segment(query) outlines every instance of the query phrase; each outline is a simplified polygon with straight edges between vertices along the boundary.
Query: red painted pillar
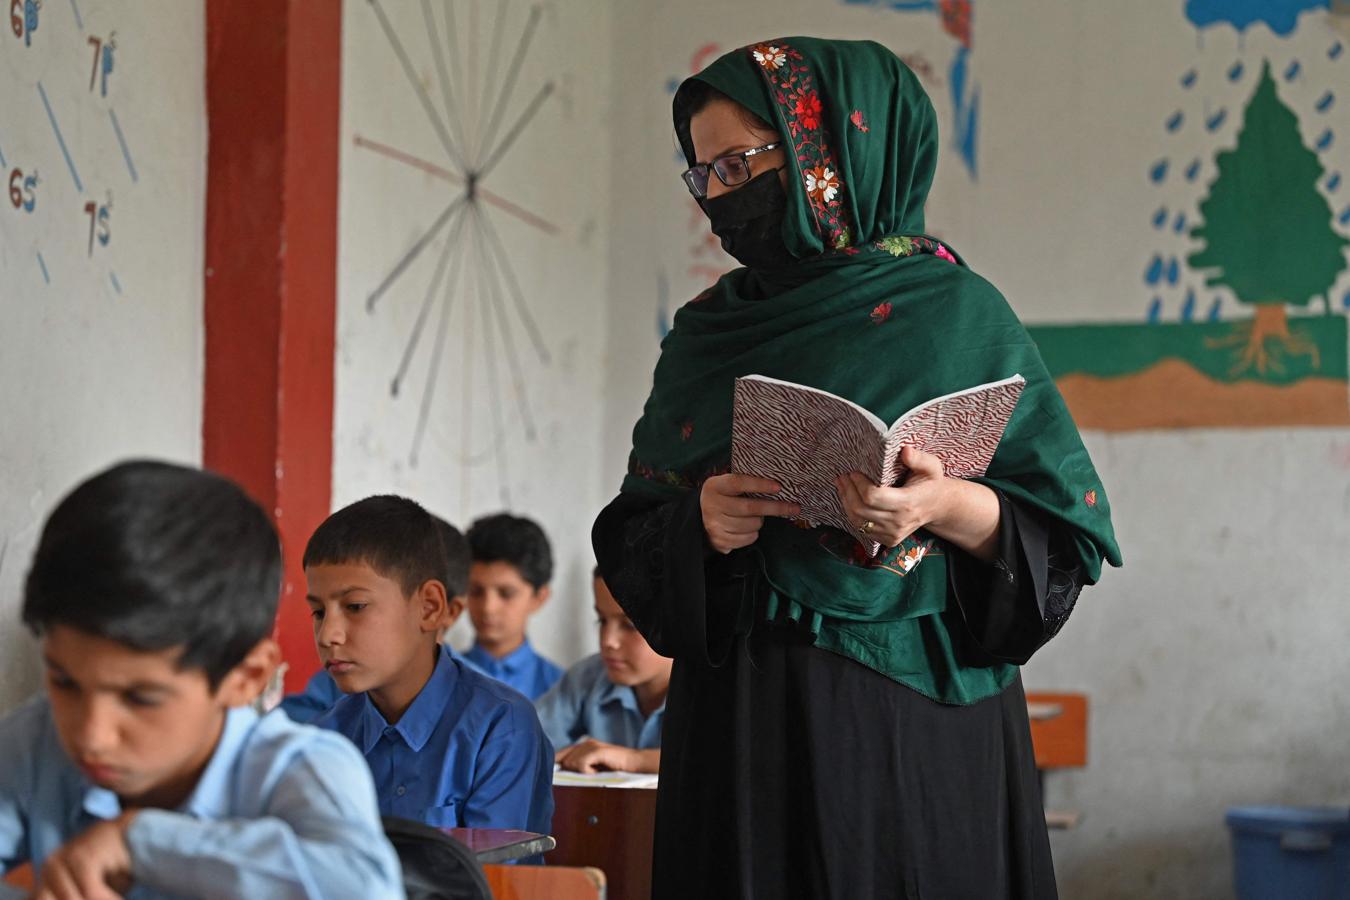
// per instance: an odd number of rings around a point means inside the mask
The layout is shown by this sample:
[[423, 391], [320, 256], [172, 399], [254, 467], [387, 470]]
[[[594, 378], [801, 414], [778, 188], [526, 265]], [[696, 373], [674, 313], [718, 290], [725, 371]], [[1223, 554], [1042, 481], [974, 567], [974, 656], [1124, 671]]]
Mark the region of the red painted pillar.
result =
[[206, 208], [204, 466], [237, 479], [272, 512], [282, 538], [286, 575], [277, 634], [290, 667], [286, 688], [296, 690], [317, 666], [300, 562], [307, 537], [329, 511], [331, 492], [342, 3], [328, 0], [281, 0], [261, 6], [253, 0], [207, 0], [207, 112], [209, 129]]

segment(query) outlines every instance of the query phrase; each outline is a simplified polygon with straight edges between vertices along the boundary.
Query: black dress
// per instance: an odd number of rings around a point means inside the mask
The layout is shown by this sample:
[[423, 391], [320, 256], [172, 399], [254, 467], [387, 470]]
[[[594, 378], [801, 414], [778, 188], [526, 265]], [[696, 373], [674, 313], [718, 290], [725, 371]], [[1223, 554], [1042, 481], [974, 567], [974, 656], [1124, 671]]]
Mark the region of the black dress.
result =
[[[810, 898], [964, 900], [1051, 900], [1056, 890], [1020, 677], [1001, 694], [964, 707], [938, 703], [846, 657], [815, 648], [809, 633], [792, 621], [764, 621], [766, 592], [747, 552], [718, 555], [706, 546], [696, 491], [684, 499], [658, 505], [621, 495], [602, 512], [592, 534], [601, 571], [618, 602], [656, 650], [675, 659], [665, 713], [652, 881], [656, 900]], [[1082, 584], [1072, 551], [1047, 521], [1001, 496], [1000, 558], [988, 564], [946, 547], [953, 597], [962, 611], [967, 633], [955, 637], [968, 664], [1020, 663], [1058, 630], [1072, 608]]]

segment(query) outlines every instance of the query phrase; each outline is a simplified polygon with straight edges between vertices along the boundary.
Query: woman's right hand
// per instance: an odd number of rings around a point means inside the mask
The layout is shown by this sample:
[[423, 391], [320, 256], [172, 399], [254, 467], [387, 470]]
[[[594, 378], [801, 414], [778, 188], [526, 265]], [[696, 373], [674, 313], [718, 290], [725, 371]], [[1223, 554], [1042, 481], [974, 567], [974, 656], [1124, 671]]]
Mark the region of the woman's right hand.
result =
[[746, 475], [726, 474], [709, 478], [703, 484], [700, 499], [704, 529], [710, 545], [721, 554], [752, 545], [757, 540], [766, 516], [793, 516], [800, 513], [799, 505], [784, 501], [761, 499], [741, 496], [750, 493], [775, 494], [783, 490], [779, 484], [771, 480]]

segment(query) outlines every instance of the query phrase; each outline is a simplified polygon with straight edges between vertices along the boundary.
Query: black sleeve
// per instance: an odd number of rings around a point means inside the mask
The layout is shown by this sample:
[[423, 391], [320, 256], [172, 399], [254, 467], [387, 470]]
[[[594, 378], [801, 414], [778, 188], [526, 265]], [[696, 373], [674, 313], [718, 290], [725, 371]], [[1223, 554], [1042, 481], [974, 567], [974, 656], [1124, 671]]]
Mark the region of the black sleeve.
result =
[[748, 631], [753, 607], [753, 560], [745, 550], [722, 556], [706, 545], [698, 492], [691, 491], [685, 497], [660, 504], [620, 495], [599, 514], [592, 531], [592, 542], [603, 579], [627, 615], [657, 653], [717, 665], [723, 662], [735, 636]]
[[1007, 663], [1024, 664], [1038, 648], [1055, 636], [1069, 616], [1084, 584], [1084, 575], [1067, 527], [1052, 522], [1043, 512], [1011, 502], [1002, 492], [997, 492], [1000, 505], [1000, 534], [996, 559], [987, 563], [951, 546], [947, 545], [948, 571], [953, 597], [982, 664]]

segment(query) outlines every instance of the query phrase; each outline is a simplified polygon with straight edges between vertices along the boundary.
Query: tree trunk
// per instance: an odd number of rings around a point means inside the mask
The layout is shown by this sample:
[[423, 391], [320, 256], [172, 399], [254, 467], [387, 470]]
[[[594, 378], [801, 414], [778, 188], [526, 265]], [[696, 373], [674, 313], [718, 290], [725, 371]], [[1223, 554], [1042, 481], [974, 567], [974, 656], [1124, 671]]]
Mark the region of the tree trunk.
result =
[[[1241, 369], [1248, 369], [1254, 365], [1259, 373], [1265, 374], [1272, 364], [1274, 352], [1280, 352], [1295, 356], [1306, 355], [1311, 357], [1314, 369], [1320, 366], [1318, 349], [1314, 343], [1302, 337], [1291, 334], [1285, 305], [1281, 303], [1256, 304], [1256, 315], [1252, 321], [1251, 330], [1242, 359]], [[1268, 347], [1268, 341], [1275, 341], [1275, 347]]]

